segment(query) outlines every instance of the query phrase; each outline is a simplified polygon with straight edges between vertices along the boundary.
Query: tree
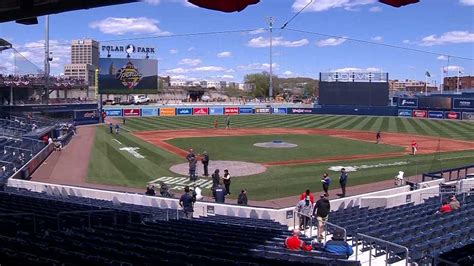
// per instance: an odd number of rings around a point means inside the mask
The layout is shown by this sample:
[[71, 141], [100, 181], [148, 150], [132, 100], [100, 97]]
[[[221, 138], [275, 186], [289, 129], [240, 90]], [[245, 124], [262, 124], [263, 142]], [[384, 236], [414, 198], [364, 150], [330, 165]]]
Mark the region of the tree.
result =
[[[267, 98], [269, 95], [270, 74], [267, 72], [263, 72], [261, 73], [247, 74], [244, 78], [244, 82], [247, 84], [251, 84], [253, 88], [252, 91], [254, 97], [265, 98]], [[279, 90], [278, 84], [279, 84], [277, 76], [273, 76], [273, 97], [278, 94], [280, 89]]]

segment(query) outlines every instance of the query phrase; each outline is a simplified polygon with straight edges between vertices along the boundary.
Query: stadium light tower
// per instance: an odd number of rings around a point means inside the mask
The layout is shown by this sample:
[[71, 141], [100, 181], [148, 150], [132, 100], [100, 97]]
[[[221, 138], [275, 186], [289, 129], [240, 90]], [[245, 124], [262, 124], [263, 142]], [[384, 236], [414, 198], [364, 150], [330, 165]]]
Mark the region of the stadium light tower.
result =
[[12, 48], [12, 44], [9, 42], [5, 40], [0, 38], [0, 52], [1, 52], [5, 50], [11, 49]]
[[272, 67], [273, 56], [272, 52], [273, 48], [272, 46], [273, 46], [272, 40], [273, 26], [274, 18], [270, 16], [268, 19], [269, 26], [270, 44], [270, 64], [269, 68], [270, 72], [269, 83], [269, 93], [270, 103], [270, 107], [272, 107], [273, 88], [273, 81], [272, 83], [273, 77], [273, 65]]

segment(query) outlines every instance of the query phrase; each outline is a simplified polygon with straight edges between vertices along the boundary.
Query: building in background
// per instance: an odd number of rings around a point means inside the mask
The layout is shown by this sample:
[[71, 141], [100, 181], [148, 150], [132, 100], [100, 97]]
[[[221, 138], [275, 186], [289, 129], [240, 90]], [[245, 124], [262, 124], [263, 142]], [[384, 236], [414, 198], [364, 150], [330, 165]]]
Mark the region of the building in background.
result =
[[[459, 79], [459, 89], [461, 90], [466, 89], [470, 89], [474, 88], [474, 76], [460, 76]], [[445, 77], [443, 82], [444, 86], [444, 90], [457, 90], [458, 82], [458, 78], [459, 77], [456, 76], [452, 77]]]
[[[407, 80], [390, 80], [389, 83], [389, 90], [391, 94], [392, 94], [396, 92], [407, 92], [420, 93], [424, 93], [426, 84], [424, 81], [411, 80], [405, 79]], [[438, 90], [437, 86], [429, 83], [428, 82], [427, 87], [428, 92], [433, 92]]]
[[64, 74], [66, 77], [80, 79], [85, 80], [90, 87], [95, 86], [95, 71], [98, 67], [99, 61], [99, 44], [97, 41], [90, 39], [85, 39], [81, 40], [73, 40], [71, 43], [71, 64], [66, 64], [64, 67]]

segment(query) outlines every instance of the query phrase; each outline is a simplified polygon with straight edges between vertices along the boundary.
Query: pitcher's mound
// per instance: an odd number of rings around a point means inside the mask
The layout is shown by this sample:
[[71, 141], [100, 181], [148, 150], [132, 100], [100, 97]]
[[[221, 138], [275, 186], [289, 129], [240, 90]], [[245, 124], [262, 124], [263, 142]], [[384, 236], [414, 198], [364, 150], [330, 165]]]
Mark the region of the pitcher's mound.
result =
[[273, 140], [275, 141], [259, 143], [255, 143], [254, 146], [258, 147], [269, 148], [293, 148], [298, 146], [297, 144], [289, 143], [283, 141], [277, 140]]
[[[231, 176], [233, 177], [246, 176], [258, 174], [262, 173], [266, 171], [266, 167], [260, 164], [256, 163], [245, 162], [239, 161], [215, 161], [211, 160], [208, 168], [210, 177], [214, 173], [215, 169], [219, 169], [221, 178], [223, 175], [224, 169], [228, 169]], [[170, 167], [170, 171], [179, 174], [183, 176], [189, 176], [189, 163], [182, 163]], [[196, 174], [201, 177], [203, 176], [203, 167], [202, 163], [198, 162], [197, 167]]]

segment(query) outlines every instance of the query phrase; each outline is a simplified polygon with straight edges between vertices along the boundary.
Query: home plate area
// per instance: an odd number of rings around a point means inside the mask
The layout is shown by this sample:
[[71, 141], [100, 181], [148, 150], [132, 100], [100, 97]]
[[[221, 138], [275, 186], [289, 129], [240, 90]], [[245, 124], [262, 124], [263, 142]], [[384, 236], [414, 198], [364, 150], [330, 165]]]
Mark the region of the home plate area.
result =
[[[208, 169], [209, 171], [209, 176], [211, 176], [215, 169], [220, 169], [220, 174], [222, 177], [224, 169], [228, 169], [231, 176], [234, 177], [247, 176], [254, 175], [262, 173], [266, 171], [266, 167], [260, 164], [240, 161], [232, 161], [214, 160], [210, 160]], [[170, 171], [171, 171], [182, 176], [189, 176], [189, 163], [182, 163], [170, 167]], [[204, 171], [202, 163], [198, 163], [197, 166], [196, 172], [198, 176], [203, 176]]]

